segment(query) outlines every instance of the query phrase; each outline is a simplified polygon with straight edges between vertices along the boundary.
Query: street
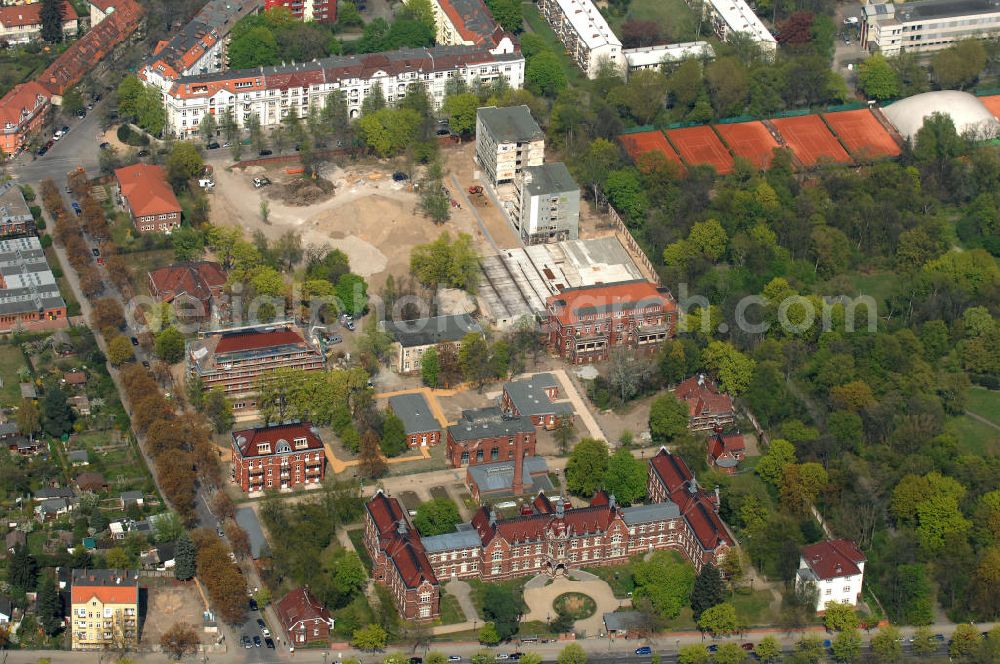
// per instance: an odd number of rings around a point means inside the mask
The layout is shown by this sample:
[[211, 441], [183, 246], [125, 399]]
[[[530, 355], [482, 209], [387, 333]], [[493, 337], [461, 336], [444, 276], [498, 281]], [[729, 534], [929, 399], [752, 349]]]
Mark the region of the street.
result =
[[102, 106], [108, 102], [103, 98], [83, 119], [58, 120], [55, 124], [60, 126], [64, 124], [70, 127], [70, 132], [56, 142], [44, 156], [38, 157], [34, 152], [25, 152], [9, 163], [9, 170], [13, 177], [19, 181], [36, 187], [43, 179], [52, 178], [62, 188], [65, 184], [65, 174], [79, 166], [83, 166], [91, 177], [95, 176], [99, 167], [99, 147], [100, 117]]

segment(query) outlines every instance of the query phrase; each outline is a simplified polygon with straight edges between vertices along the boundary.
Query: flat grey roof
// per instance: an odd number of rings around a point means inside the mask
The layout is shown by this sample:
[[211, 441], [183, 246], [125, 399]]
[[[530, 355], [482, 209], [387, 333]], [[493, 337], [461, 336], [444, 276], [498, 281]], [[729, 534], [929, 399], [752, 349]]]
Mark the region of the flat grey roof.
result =
[[0, 290], [0, 314], [11, 315], [61, 307], [65, 305], [58, 288], [55, 278], [48, 265], [38, 237], [31, 236], [13, 239], [0, 240], [0, 273], [6, 286]]
[[403, 347], [411, 347], [433, 345], [444, 342], [455, 342], [460, 340], [467, 334], [471, 332], [481, 333], [483, 329], [467, 314], [448, 316], [442, 316], [406, 321], [385, 321], [384, 326]]
[[618, 611], [618, 612], [603, 613], [603, 618], [606, 628], [610, 631], [622, 631], [641, 626], [646, 622], [646, 615], [638, 611]]
[[553, 195], [568, 192], [579, 192], [579, 187], [563, 162], [554, 162], [536, 166], [529, 166], [524, 169], [524, 173], [531, 176], [531, 181], [526, 183], [526, 189], [532, 195]]
[[244, 507], [236, 510], [235, 519], [238, 525], [247, 532], [250, 544], [251, 554], [255, 560], [260, 558], [262, 550], [266, 545], [266, 539], [256, 513], [252, 508]]
[[[534, 432], [535, 428], [529, 417], [525, 416], [513, 417], [499, 416], [499, 409], [482, 409], [482, 411], [491, 411], [489, 416], [472, 419], [468, 416], [480, 411], [463, 411], [463, 419], [456, 424], [449, 426], [447, 430], [455, 441], [463, 441], [506, 436]], [[494, 410], [497, 415], [493, 415]]]
[[504, 387], [512, 402], [521, 415], [532, 416], [552, 414], [571, 414], [575, 411], [568, 402], [552, 402], [545, 393], [545, 389], [554, 387], [558, 388], [559, 384], [553, 375], [548, 373], [541, 373], [531, 377], [506, 383]]
[[477, 115], [489, 132], [497, 141], [506, 143], [527, 142], [544, 138], [544, 134], [539, 126], [532, 116], [529, 109], [526, 105], [508, 107], [482, 107], [477, 110]]
[[909, 21], [917, 19], [932, 19], [991, 13], [997, 13], [1000, 9], [990, 0], [916, 0], [916, 1], [902, 3], [896, 6], [896, 17]]
[[428, 537], [421, 537], [421, 541], [427, 553], [432, 553], [450, 550], [473, 548], [479, 548], [482, 544], [478, 532], [474, 529], [463, 529], [456, 532]]
[[0, 222], [4, 223], [17, 221], [18, 222], [29, 222], [34, 219], [20, 189], [15, 181], [9, 181], [4, 183], [0, 184]]
[[389, 398], [388, 402], [391, 409], [403, 423], [407, 435], [441, 430], [437, 420], [432, 414], [428, 403], [423, 394], [416, 393], [393, 396]]
[[668, 501], [663, 503], [635, 506], [622, 509], [622, 516], [624, 521], [629, 525], [661, 521], [680, 517], [680, 511], [678, 506], [674, 503]]
[[[470, 466], [468, 470], [480, 492], [509, 492], [513, 487], [514, 460]], [[553, 487], [547, 475], [548, 467], [543, 457], [535, 456], [524, 458], [522, 469], [525, 486], [524, 493], [536, 495], [540, 491], [552, 491]]]

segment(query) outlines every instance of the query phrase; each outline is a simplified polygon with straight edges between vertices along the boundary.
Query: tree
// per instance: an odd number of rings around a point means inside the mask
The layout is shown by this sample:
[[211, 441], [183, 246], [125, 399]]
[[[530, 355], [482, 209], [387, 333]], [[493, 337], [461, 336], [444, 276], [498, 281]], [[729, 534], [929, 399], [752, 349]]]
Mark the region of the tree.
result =
[[734, 605], [727, 603], [722, 603], [704, 610], [697, 622], [698, 627], [703, 631], [708, 632], [715, 636], [732, 634], [739, 631], [739, 624]]
[[553, 435], [558, 445], [561, 454], [565, 454], [569, 445], [576, 436], [576, 431], [573, 417], [567, 415], [557, 417]]
[[747, 654], [737, 643], [724, 643], [719, 645], [716, 652], [713, 656], [713, 660], [714, 664], [742, 664], [746, 662]]
[[194, 144], [186, 141], [178, 141], [173, 145], [166, 161], [166, 166], [168, 178], [175, 190], [179, 191], [186, 188], [188, 181], [202, 173], [204, 166], [202, 158]]
[[211, 422], [216, 433], [224, 433], [232, 428], [235, 418], [232, 407], [221, 386], [216, 386], [204, 393], [201, 410]]
[[206, 113], [202, 118], [199, 124], [199, 131], [206, 142], [211, 141], [215, 136], [218, 129], [218, 126], [213, 113]]
[[113, 367], [118, 367], [127, 362], [134, 359], [132, 347], [129, 339], [122, 335], [115, 335], [108, 343], [108, 358]]
[[183, 581], [190, 580], [195, 576], [196, 568], [196, 552], [195, 547], [189, 535], [185, 532], [177, 540], [175, 551], [175, 562], [174, 575], [176, 579]]
[[436, 498], [419, 505], [413, 523], [420, 533], [424, 537], [454, 532], [456, 524], [462, 522], [457, 506], [452, 500], [445, 498]]
[[769, 664], [778, 661], [781, 657], [782, 653], [782, 649], [780, 644], [776, 638], [772, 636], [767, 636], [756, 643], [753, 651], [762, 662]]
[[560, 652], [557, 658], [557, 664], [587, 664], [588, 660], [588, 656], [580, 644], [572, 643], [563, 648]]
[[858, 82], [867, 97], [881, 101], [899, 96], [900, 85], [897, 73], [881, 53], [876, 53], [858, 65]]
[[480, 628], [478, 636], [479, 642], [486, 645], [495, 645], [499, 643], [501, 639], [497, 631], [496, 627], [493, 623], [487, 622]]
[[379, 441], [375, 432], [369, 429], [362, 434], [359, 447], [359, 466], [362, 473], [367, 477], [372, 478], [376, 478], [384, 475], [387, 470], [387, 465], [380, 453]]
[[729, 342], [711, 341], [702, 354], [702, 359], [706, 366], [718, 377], [722, 387], [725, 391], [735, 395], [742, 393], [750, 383], [756, 362], [737, 350]]
[[462, 339], [459, 345], [458, 358], [463, 377], [467, 381], [481, 386], [489, 376], [490, 348], [481, 332], [469, 332]]
[[966, 623], [960, 623], [956, 627], [953, 633], [949, 647], [949, 654], [952, 659], [959, 659], [970, 657], [974, 651], [980, 638], [980, 634], [979, 630], [975, 625]]
[[845, 602], [827, 602], [825, 605], [824, 624], [828, 630], [837, 631], [841, 631], [857, 629], [859, 625], [859, 618], [853, 606]]
[[387, 413], [383, 422], [383, 432], [381, 442], [381, 448], [386, 457], [390, 457], [397, 456], [408, 450], [406, 434], [403, 422], [396, 414], [391, 411]]
[[651, 403], [648, 423], [651, 436], [654, 442], [663, 443], [671, 441], [678, 435], [686, 431], [689, 419], [689, 408], [687, 404], [679, 399], [672, 392], [664, 392]]
[[985, 68], [988, 59], [988, 55], [982, 41], [978, 39], [966, 39], [938, 52], [933, 57], [931, 62], [934, 76], [941, 87], [948, 89], [961, 89], [973, 83]]
[[632, 595], [638, 600], [648, 600], [651, 607], [659, 617], [666, 619], [675, 618], [684, 606], [688, 605], [695, 580], [694, 568], [675, 553], [661, 550], [653, 552], [649, 559], [635, 564], [633, 570], [633, 577], [636, 589]]
[[489, 585], [486, 590], [483, 605], [484, 617], [494, 625], [501, 640], [509, 639], [517, 633], [521, 614], [521, 607], [519, 601], [509, 592], [500, 586], [496, 585]]
[[264, 65], [274, 65], [278, 58], [278, 46], [275, 36], [267, 27], [259, 26], [233, 36], [227, 52], [229, 60], [229, 66], [235, 69], [255, 68]]
[[34, 400], [30, 399], [22, 399], [17, 411], [17, 416], [16, 420], [19, 433], [26, 436], [31, 436], [40, 430], [41, 424], [39, 409]]
[[10, 585], [22, 592], [26, 592], [35, 587], [38, 575], [38, 567], [36, 559], [28, 553], [27, 547], [20, 545], [16, 545], [8, 563], [7, 580]]
[[567, 86], [567, 79], [565, 71], [559, 58], [554, 52], [545, 50], [528, 58], [525, 71], [525, 87], [534, 94], [554, 98]]
[[698, 620], [704, 611], [723, 602], [725, 598], [725, 590], [721, 573], [715, 565], [710, 563], [703, 566], [701, 571], [696, 578], [691, 597], [691, 606], [694, 618]]
[[436, 348], [431, 347], [421, 356], [421, 375], [423, 383], [431, 388], [435, 388], [439, 386], [440, 367]]
[[445, 99], [442, 109], [449, 117], [449, 125], [452, 130], [464, 136], [470, 136], [475, 131], [477, 110], [480, 104], [479, 98], [477, 94], [470, 92], [449, 96]]
[[639, 502], [646, 495], [647, 466], [643, 461], [635, 458], [626, 448], [619, 448], [608, 460], [603, 485], [606, 491], [615, 496], [619, 504], [628, 505]]
[[52, 43], [57, 43], [62, 41], [64, 36], [63, 29], [64, 11], [65, 5], [64, 0], [41, 0], [39, 15], [41, 22], [41, 37], [45, 42]]
[[517, 0], [487, 0], [486, 4], [494, 18], [501, 26], [506, 31], [514, 33], [520, 33], [522, 29], [523, 25], [522, 4]]
[[855, 662], [860, 658], [861, 646], [861, 636], [857, 629], [851, 629], [846, 631], [840, 632], [834, 637], [831, 649], [835, 660], [839, 662]]
[[879, 630], [877, 634], [871, 638], [871, 645], [873, 653], [877, 662], [881, 664], [889, 664], [899, 661], [902, 657], [902, 650], [900, 633], [898, 628], [892, 625], [889, 625]]
[[692, 644], [681, 647], [678, 653], [678, 664], [707, 664], [710, 658], [707, 648], [701, 644]]
[[161, 635], [159, 643], [162, 649], [175, 659], [180, 660], [184, 655], [195, 653], [200, 642], [199, 635], [192, 625], [185, 623], [175, 623]]
[[45, 433], [53, 437], [59, 437], [68, 433], [71, 429], [74, 417], [73, 411], [70, 407], [65, 392], [57, 386], [52, 386], [46, 390], [40, 405], [42, 427]]
[[814, 503], [820, 492], [826, 488], [829, 482], [828, 474], [821, 464], [813, 462], [802, 464], [789, 464], [785, 466], [780, 488], [781, 503], [790, 513], [805, 516]]
[[174, 327], [170, 326], [156, 335], [155, 346], [155, 351], [157, 356], [169, 364], [173, 364], [178, 362], [184, 357], [185, 345], [185, 340], [183, 334]]
[[773, 439], [770, 444], [767, 452], [758, 462], [755, 471], [763, 480], [774, 487], [778, 487], [784, 476], [784, 470], [787, 465], [795, 463], [796, 459], [795, 447], [789, 441], [782, 439]]
[[45, 574], [40, 578], [37, 591], [36, 612], [46, 636], [54, 636], [60, 632], [63, 626], [63, 621], [65, 613], [62, 606], [62, 602], [56, 587], [52, 574]]
[[923, 656], [929, 656], [937, 653], [939, 646], [930, 627], [926, 626], [918, 626], [915, 631], [912, 640], [912, 647], [915, 654]]
[[359, 650], [373, 652], [383, 649], [386, 645], [388, 640], [388, 636], [385, 630], [377, 624], [372, 623], [358, 629], [353, 632], [351, 640], [351, 646]]
[[[436, 27], [434, 15], [434, 11], [429, 0], [409, 0], [405, 4], [404, 13], [410, 18], [418, 21], [422, 23], [432, 30]], [[338, 24], [341, 20], [342, 10], [338, 8]]]
[[443, 184], [443, 170], [439, 160], [434, 160], [428, 167], [424, 177], [421, 181], [419, 193], [420, 199], [420, 207], [424, 214], [436, 224], [442, 224], [450, 218], [451, 210], [450, 196]]
[[110, 568], [126, 568], [130, 567], [130, 557], [123, 547], [119, 546], [109, 549], [105, 555], [105, 559], [106, 565]]
[[479, 266], [478, 257], [473, 245], [471, 236], [462, 232], [453, 240], [448, 233], [444, 232], [434, 242], [415, 246], [411, 252], [410, 271], [423, 286], [433, 289], [440, 287], [457, 288], [474, 292], [479, 276]]
[[352, 273], [348, 273], [340, 277], [336, 287], [336, 294], [343, 312], [355, 317], [361, 316], [366, 310], [368, 305], [367, 284], [363, 277]]
[[601, 487], [608, 468], [608, 450], [606, 442], [591, 438], [583, 438], [574, 448], [567, 462], [565, 473], [568, 490], [573, 494], [588, 497]]

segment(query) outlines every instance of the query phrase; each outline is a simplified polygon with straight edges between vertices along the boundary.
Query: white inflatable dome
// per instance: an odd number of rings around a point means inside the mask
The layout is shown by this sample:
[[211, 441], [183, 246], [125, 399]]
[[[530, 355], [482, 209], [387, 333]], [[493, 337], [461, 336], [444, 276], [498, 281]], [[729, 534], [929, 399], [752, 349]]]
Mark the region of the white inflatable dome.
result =
[[951, 117], [959, 134], [971, 133], [979, 139], [992, 138], [1000, 134], [1000, 123], [978, 98], [970, 93], [951, 90], [943, 90], [919, 94], [902, 100], [882, 109], [889, 120], [904, 138], [913, 138], [923, 125], [924, 119], [935, 113], [947, 114]]

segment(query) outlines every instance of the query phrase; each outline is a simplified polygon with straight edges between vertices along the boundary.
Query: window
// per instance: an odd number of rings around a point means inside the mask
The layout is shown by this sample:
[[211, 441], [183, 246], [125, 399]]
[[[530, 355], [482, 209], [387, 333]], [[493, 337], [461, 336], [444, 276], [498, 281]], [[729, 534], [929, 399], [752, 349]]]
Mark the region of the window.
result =
[[460, 463], [463, 465], [468, 464], [469, 460], [469, 455], [468, 451], [463, 451], [461, 455]]
[[491, 460], [497, 460], [499, 456], [499, 450], [496, 446], [491, 449], [490, 456]]
[[429, 592], [425, 592], [420, 594], [420, 602], [423, 603], [428, 603], [430, 600], [431, 595]]
[[831, 595], [833, 589], [827, 588], [824, 594], [828, 596]]
[[851, 589], [852, 588], [848, 585], [849, 586], [844, 586], [843, 591], [845, 593], [850, 593]]
[[498, 548], [493, 551], [491, 558], [494, 562], [502, 560], [503, 554], [502, 550]]

